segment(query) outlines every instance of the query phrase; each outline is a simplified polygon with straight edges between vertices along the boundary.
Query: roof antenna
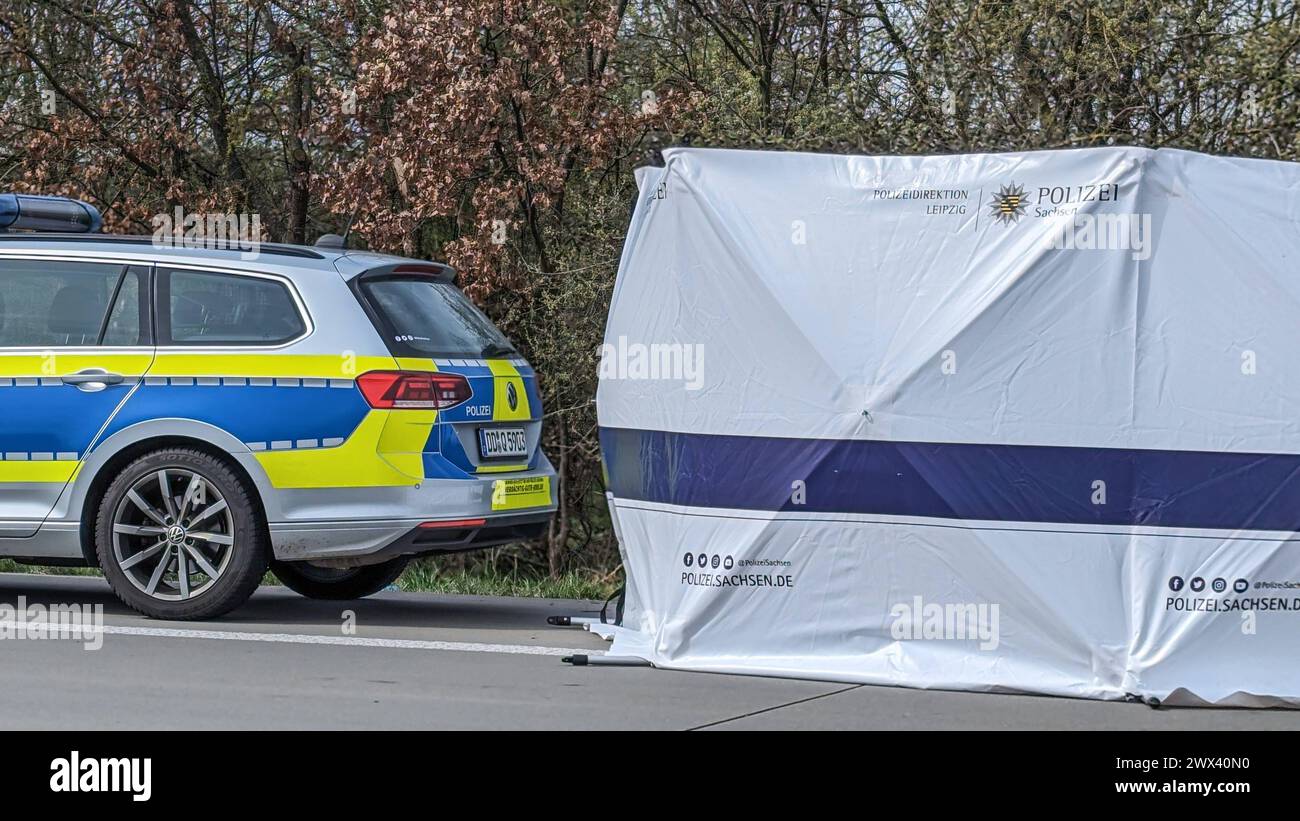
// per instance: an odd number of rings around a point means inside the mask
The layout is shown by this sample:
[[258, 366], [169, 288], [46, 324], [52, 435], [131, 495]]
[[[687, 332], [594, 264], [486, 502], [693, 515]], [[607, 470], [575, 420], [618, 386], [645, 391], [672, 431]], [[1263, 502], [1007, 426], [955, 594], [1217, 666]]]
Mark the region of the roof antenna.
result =
[[314, 244], [316, 247], [333, 248], [342, 250], [347, 248], [347, 240], [356, 216], [359, 211], [360, 205], [357, 205], [349, 217], [342, 235], [330, 233], [321, 235]]

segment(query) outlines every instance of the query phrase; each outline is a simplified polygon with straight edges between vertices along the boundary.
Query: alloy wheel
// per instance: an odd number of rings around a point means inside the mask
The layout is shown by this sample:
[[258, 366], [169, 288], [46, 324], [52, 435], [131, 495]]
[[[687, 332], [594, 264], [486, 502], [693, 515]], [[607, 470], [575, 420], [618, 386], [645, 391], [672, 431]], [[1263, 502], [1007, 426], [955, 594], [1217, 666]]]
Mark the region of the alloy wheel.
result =
[[217, 582], [227, 568], [236, 547], [236, 535], [233, 517], [225, 499], [214, 484], [196, 472], [178, 468], [166, 468], [148, 473], [132, 484], [114, 512], [112, 541], [114, 556], [118, 566], [131, 584], [153, 598], [169, 601], [184, 601], [200, 595]]

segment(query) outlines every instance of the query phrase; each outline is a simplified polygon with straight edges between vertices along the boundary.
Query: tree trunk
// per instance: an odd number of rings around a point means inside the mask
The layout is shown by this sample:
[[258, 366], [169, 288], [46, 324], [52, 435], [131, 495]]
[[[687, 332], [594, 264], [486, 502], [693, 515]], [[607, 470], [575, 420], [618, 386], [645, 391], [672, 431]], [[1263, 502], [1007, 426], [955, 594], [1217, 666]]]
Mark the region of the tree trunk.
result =
[[547, 556], [549, 574], [552, 579], [559, 579], [563, 570], [563, 558], [569, 531], [566, 498], [568, 464], [567, 423], [563, 415], [556, 416], [558, 428], [558, 462], [556, 466], [558, 489], [558, 510], [548, 534]]
[[303, 137], [310, 125], [312, 101], [311, 76], [308, 67], [310, 63], [310, 46], [303, 45], [292, 50], [292, 72], [290, 82], [290, 102], [294, 116], [291, 130], [287, 136], [287, 164], [289, 192], [287, 222], [287, 239], [289, 243], [306, 244], [307, 219], [310, 191], [311, 159], [304, 143]]

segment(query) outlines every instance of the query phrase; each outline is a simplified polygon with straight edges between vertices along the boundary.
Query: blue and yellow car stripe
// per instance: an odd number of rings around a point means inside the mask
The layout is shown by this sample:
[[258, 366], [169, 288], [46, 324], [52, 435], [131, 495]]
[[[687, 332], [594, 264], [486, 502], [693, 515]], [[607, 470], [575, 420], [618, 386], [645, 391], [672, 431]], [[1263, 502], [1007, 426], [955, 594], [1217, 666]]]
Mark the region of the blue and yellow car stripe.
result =
[[[78, 465], [104, 425], [148, 369], [153, 358], [152, 352], [76, 352], [47, 351], [35, 353], [0, 353], [0, 394], [7, 414], [0, 424], [0, 483], [66, 483], [75, 475]], [[96, 392], [84, 392], [62, 382], [61, 377], [91, 368], [100, 368], [123, 376], [125, 381]], [[63, 423], [54, 427], [48, 421], [54, 417]]]
[[[536, 454], [527, 464], [477, 465], [468, 457], [450, 425], [438, 425], [439, 411], [372, 409], [356, 387], [355, 376], [370, 370], [448, 371], [466, 376], [474, 394], [469, 402], [442, 413], [442, 422], [533, 422], [540, 408], [533, 371], [519, 360], [457, 360], [264, 353], [151, 352], [0, 355], [0, 390], [26, 391], [0, 428], [0, 482], [67, 482], [94, 444], [134, 424], [167, 417], [201, 421], [228, 432], [247, 445], [276, 488], [311, 488], [415, 485], [427, 478], [458, 478], [526, 470], [538, 464]], [[127, 377], [123, 383], [93, 394], [62, 383], [60, 376], [89, 368], [101, 368]], [[497, 480], [511, 507], [550, 503], [534, 500], [514, 479]], [[81, 421], [55, 429], [47, 424], [50, 416]]]

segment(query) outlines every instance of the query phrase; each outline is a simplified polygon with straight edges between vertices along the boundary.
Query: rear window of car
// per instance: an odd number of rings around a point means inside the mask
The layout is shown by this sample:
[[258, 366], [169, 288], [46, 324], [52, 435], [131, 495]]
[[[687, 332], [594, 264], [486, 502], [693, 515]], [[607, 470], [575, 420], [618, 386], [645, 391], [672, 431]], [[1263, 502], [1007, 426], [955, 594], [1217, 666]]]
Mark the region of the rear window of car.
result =
[[359, 287], [378, 321], [379, 328], [395, 355], [471, 358], [507, 356], [516, 354], [513, 345], [472, 302], [453, 284], [430, 278], [410, 277], [365, 279]]
[[160, 335], [163, 344], [188, 345], [238, 345], [263, 346], [285, 343], [306, 333], [306, 325], [286, 285], [276, 279], [194, 270], [170, 269], [162, 272], [159, 279]]

